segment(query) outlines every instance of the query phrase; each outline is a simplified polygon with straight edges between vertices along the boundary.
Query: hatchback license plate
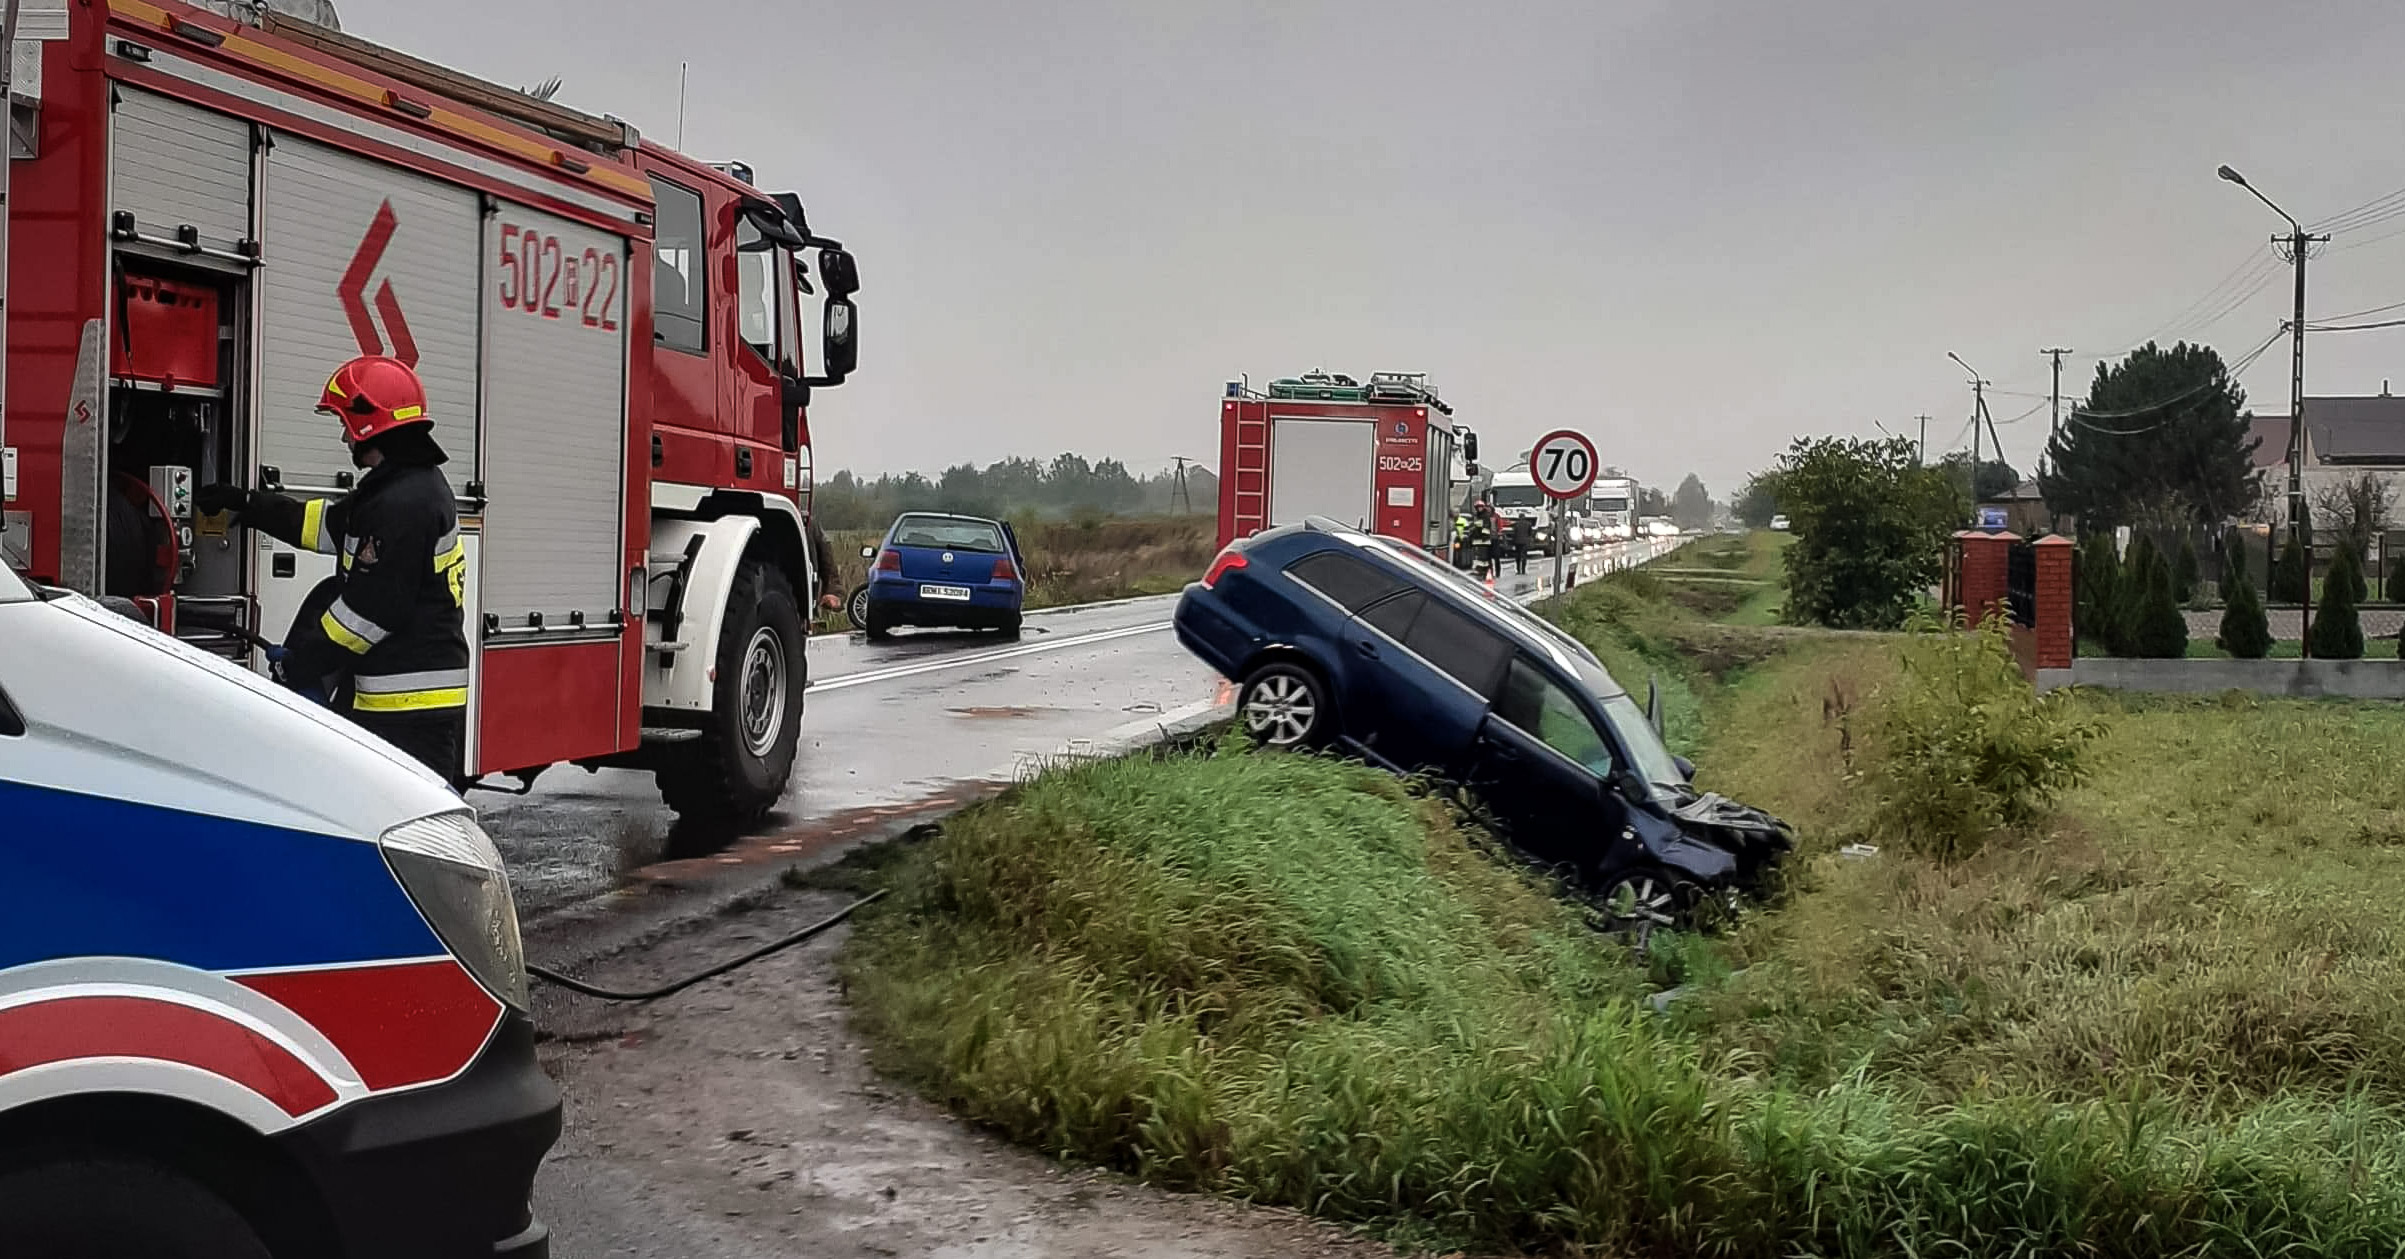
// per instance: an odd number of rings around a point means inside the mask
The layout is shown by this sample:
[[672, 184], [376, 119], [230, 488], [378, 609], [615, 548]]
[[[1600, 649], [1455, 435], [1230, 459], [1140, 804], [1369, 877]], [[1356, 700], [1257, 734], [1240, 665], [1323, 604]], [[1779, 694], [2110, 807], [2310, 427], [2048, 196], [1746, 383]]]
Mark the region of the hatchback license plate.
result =
[[922, 599], [946, 601], [964, 602], [971, 599], [971, 591], [964, 586], [923, 584], [919, 588], [919, 594]]

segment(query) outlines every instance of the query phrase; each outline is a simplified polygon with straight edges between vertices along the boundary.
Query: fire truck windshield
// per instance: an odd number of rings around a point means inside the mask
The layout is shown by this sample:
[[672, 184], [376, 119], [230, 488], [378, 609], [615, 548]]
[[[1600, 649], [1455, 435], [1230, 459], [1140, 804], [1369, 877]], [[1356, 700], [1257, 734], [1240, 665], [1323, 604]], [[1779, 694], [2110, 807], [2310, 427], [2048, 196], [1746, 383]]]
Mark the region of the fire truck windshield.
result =
[[1516, 508], [1541, 506], [1544, 500], [1541, 492], [1535, 485], [1496, 485], [1491, 488], [1488, 498], [1491, 504], [1500, 508], [1505, 507]]

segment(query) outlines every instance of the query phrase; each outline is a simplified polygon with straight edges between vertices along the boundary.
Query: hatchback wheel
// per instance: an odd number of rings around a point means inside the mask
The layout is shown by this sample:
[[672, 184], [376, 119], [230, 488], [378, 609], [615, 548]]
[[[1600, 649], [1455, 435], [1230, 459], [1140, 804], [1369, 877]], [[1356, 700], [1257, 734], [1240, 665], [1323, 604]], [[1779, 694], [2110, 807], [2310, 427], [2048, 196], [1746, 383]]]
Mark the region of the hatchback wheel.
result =
[[867, 626], [868, 596], [868, 585], [864, 583], [852, 591], [846, 602], [847, 617], [855, 629], [865, 630]]
[[1297, 665], [1275, 663], [1258, 668], [1244, 681], [1237, 708], [1247, 733], [1266, 746], [1281, 748], [1316, 746], [1329, 723], [1326, 687], [1316, 675]]

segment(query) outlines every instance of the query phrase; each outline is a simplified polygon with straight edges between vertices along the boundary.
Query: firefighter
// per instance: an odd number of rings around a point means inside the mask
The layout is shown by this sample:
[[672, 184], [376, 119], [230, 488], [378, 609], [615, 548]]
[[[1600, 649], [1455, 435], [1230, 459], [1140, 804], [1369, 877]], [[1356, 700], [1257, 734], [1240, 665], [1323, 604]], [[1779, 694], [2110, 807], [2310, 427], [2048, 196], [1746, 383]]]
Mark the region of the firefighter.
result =
[[193, 504], [203, 514], [233, 513], [235, 521], [297, 547], [338, 557], [337, 594], [316, 615], [296, 617], [275, 667], [280, 682], [307, 693], [346, 697], [350, 719], [429, 767], [455, 786], [462, 786], [469, 657], [463, 622], [466, 552], [458, 531], [455, 498], [441, 467], [448, 458], [435, 439], [423, 384], [411, 367], [393, 358], [370, 355], [347, 361], [331, 377], [316, 409], [338, 419], [355, 465], [365, 470], [355, 489], [338, 499], [302, 499], [225, 484], [203, 486]]
[[1526, 575], [1528, 556], [1533, 543], [1533, 518], [1521, 515], [1512, 521], [1509, 532], [1510, 554], [1515, 566], [1515, 575]]
[[1468, 541], [1473, 573], [1482, 578], [1491, 573], [1494, 551], [1495, 533], [1491, 507], [1481, 500], [1474, 508], [1468, 535]]
[[1466, 508], [1455, 513], [1453, 523], [1453, 537], [1452, 560], [1457, 569], [1467, 569], [1470, 564], [1470, 554], [1469, 537], [1471, 529], [1471, 516]]
[[816, 581], [819, 606], [831, 612], [842, 607], [842, 600], [837, 591], [838, 574], [833, 550], [813, 511], [806, 520], [807, 540]]

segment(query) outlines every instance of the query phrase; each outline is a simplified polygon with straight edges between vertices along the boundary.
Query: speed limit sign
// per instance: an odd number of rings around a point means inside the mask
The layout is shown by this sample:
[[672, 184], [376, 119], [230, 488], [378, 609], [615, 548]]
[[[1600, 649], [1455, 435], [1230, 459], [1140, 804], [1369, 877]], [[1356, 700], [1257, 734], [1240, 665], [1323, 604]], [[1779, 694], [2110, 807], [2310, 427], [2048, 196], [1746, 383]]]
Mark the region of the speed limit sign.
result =
[[1598, 471], [1598, 463], [1594, 445], [1582, 434], [1569, 430], [1557, 430], [1542, 437], [1531, 449], [1529, 467], [1537, 487], [1549, 497], [1559, 500], [1575, 499], [1590, 489]]

